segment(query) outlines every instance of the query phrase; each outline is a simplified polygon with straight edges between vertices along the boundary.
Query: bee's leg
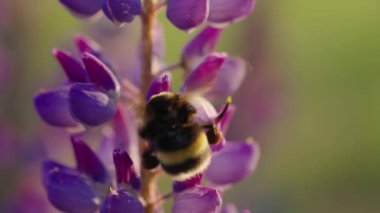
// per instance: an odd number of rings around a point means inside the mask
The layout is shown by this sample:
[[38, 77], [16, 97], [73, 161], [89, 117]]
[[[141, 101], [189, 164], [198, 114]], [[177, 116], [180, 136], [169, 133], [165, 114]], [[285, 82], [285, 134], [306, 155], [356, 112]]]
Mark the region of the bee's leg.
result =
[[219, 129], [213, 124], [207, 124], [202, 126], [206, 133], [206, 134], [209, 144], [215, 144], [219, 143], [222, 138], [222, 135]]
[[151, 149], [149, 149], [145, 151], [142, 156], [143, 160], [143, 165], [145, 169], [152, 169], [156, 168], [159, 164], [159, 160], [157, 158], [154, 154], [154, 151]]

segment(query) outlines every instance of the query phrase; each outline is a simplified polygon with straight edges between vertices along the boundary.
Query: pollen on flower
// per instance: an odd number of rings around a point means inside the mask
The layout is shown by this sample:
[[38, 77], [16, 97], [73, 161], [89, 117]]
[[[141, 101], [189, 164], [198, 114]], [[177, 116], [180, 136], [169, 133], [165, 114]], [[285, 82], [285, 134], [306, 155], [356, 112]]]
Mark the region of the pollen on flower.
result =
[[109, 188], [110, 193], [114, 195], [118, 195], [118, 194], [117, 190], [113, 189], [113, 188], [111, 185]]
[[227, 105], [228, 104], [231, 104], [232, 102], [232, 97], [230, 96], [228, 96], [226, 100]]
[[247, 143], [252, 144], [255, 142], [254, 138], [250, 136], [250, 138], [249, 136], [246, 140]]

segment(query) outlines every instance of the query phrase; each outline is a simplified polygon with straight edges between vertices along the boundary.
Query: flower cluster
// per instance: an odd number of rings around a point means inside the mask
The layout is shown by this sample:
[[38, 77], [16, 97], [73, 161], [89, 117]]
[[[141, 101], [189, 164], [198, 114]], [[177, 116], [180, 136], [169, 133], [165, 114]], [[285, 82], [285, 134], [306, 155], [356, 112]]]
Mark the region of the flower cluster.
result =
[[[156, 60], [161, 70], [151, 70], [152, 81], [133, 83], [129, 79], [121, 78], [119, 72], [109, 62], [98, 44], [84, 36], [77, 36], [75, 40], [80, 58], [65, 50], [54, 49], [53, 54], [66, 74], [68, 80], [56, 89], [40, 91], [34, 98], [35, 107], [42, 120], [53, 126], [67, 128], [71, 135], [71, 140], [77, 165], [75, 169], [47, 159], [43, 166], [44, 185], [50, 202], [58, 209], [65, 212], [143, 212], [147, 205], [153, 206], [155, 212], [162, 212], [162, 203], [170, 197], [174, 198], [172, 209], [173, 213], [200, 212], [238, 212], [233, 204], [222, 206], [222, 196], [226, 190], [249, 175], [255, 170], [260, 154], [259, 145], [250, 138], [243, 142], [230, 141], [224, 137], [236, 109], [233, 105], [218, 111], [214, 105], [238, 90], [246, 73], [246, 65], [243, 59], [214, 51], [223, 28], [208, 25], [190, 40], [183, 48], [179, 62], [174, 66], [165, 66], [161, 56]], [[149, 143], [142, 143], [138, 133], [144, 103], [153, 96], [164, 92], [176, 93], [186, 97], [195, 110], [195, 123], [213, 123], [222, 136], [220, 142], [209, 146], [212, 153], [211, 162], [206, 170], [182, 181], [173, 181], [172, 191], [163, 196], [154, 188], [155, 200], [146, 200], [143, 172], [147, 169], [141, 164], [145, 146], [154, 151], [154, 146]], [[255, 1], [251, 0], [228, 1], [220, 0], [169, 0], [165, 2], [157, 2], [157, 8], [167, 4], [167, 16], [174, 25], [181, 29], [188, 30], [197, 26], [204, 22], [223, 24], [242, 19], [252, 11]], [[59, 0], [73, 12], [82, 16], [91, 16], [103, 9], [104, 14], [115, 23], [131, 22], [134, 17], [143, 13], [143, 3], [139, 0]], [[92, 133], [93, 128], [103, 130], [103, 135], [99, 151], [94, 151], [85, 136]], [[179, 91], [173, 91], [171, 72], [179, 66], [186, 74]], [[154, 33], [152, 54], [162, 55], [162, 32], [157, 29]], [[163, 172], [159, 167], [148, 171], [157, 175]], [[139, 88], [144, 84], [149, 86], [147, 92]], [[138, 69], [134, 71], [140, 76], [143, 70]]]
[[[215, 25], [222, 26], [239, 21], [246, 17], [253, 11], [256, 1], [254, 0], [195, 0], [162, 0], [157, 3], [157, 10], [161, 6], [167, 4], [167, 17], [172, 23], [176, 27], [183, 30], [190, 30], [198, 26], [207, 21], [208, 22]], [[133, 21], [135, 17], [141, 15], [143, 11], [141, 0], [60, 0], [60, 2], [68, 8], [71, 12], [80, 17], [89, 17], [93, 16], [102, 10], [106, 17], [116, 24], [128, 23]]]

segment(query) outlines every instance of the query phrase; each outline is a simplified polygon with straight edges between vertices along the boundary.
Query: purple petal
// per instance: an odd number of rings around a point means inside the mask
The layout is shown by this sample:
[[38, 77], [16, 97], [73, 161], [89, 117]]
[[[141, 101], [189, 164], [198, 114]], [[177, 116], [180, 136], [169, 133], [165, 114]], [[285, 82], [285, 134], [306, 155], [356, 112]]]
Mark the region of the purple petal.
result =
[[216, 144], [213, 144], [209, 147], [211, 147], [212, 152], [216, 152], [222, 149], [223, 149], [226, 144], [227, 141], [226, 140], [224, 137], [224, 135], [221, 140], [221, 141]]
[[120, 86], [117, 80], [115, 75], [113, 73], [102, 61], [92, 54], [87, 52], [86, 52], [82, 54], [82, 59], [87, 70], [91, 81], [97, 85], [107, 90], [107, 91], [111, 90], [116, 92], [117, 95], [120, 91]]
[[206, 124], [213, 123], [214, 119], [216, 118], [218, 114], [216, 110], [212, 104], [206, 99], [200, 96], [190, 96], [188, 100], [191, 105], [196, 109], [195, 121], [198, 123], [202, 124]]
[[214, 51], [218, 40], [221, 34], [222, 30], [209, 26], [205, 28], [200, 32], [188, 43], [187, 43], [182, 52], [182, 60], [187, 70], [194, 68], [199, 65], [204, 58]]
[[164, 74], [159, 76], [158, 76], [151, 84], [146, 97], [146, 100], [148, 100], [154, 95], [158, 94], [162, 92], [166, 92], [171, 91], [171, 78], [170, 74]]
[[209, 187], [199, 186], [195, 187], [175, 195], [172, 211], [174, 213], [184, 213], [205, 212], [214, 212], [222, 205], [222, 200], [220, 194], [216, 189]]
[[139, 190], [141, 186], [141, 183], [139, 178], [138, 178], [133, 166], [133, 162], [132, 160], [126, 151], [116, 150], [114, 150], [113, 155], [114, 163], [116, 172], [117, 182], [119, 184], [126, 184], [131, 185], [134, 189]]
[[201, 184], [203, 176], [203, 173], [201, 173], [194, 176], [187, 180], [183, 181], [175, 181], [173, 184], [173, 191], [176, 193], [182, 192], [183, 191], [194, 187]]
[[65, 6], [71, 11], [76, 14], [82, 16], [91, 16], [97, 13], [101, 8], [102, 0], [60, 0], [61, 3]]
[[116, 101], [105, 93], [99, 90], [96, 86], [91, 84], [77, 83], [72, 86], [70, 90], [69, 95], [70, 109], [72, 114], [76, 119], [85, 124], [91, 126], [97, 126], [103, 124], [109, 120], [115, 115], [116, 111]]
[[41, 118], [46, 122], [51, 125], [61, 127], [74, 127], [79, 125], [75, 120], [70, 113], [69, 106], [69, 97], [68, 99], [69, 88], [67, 87], [58, 89], [39, 93], [34, 98], [34, 104], [37, 111]]
[[234, 114], [235, 114], [236, 110], [236, 108], [235, 106], [231, 104], [228, 108], [220, 122], [220, 128], [221, 132], [225, 134], [227, 131]]
[[241, 20], [252, 12], [255, 6], [256, 0], [232, 0], [234, 1], [228, 0], [210, 0], [210, 13], [208, 19], [210, 22], [215, 23], [222, 24], [234, 22]]
[[71, 140], [74, 151], [77, 164], [77, 169], [82, 172], [91, 177], [94, 181], [103, 183], [107, 183], [109, 179], [109, 177], [107, 171], [105, 167], [101, 161], [97, 156], [84, 141], [72, 135]]
[[219, 73], [212, 88], [208, 93], [208, 96], [215, 97], [223, 97], [231, 95], [237, 91], [240, 87], [246, 74], [246, 64], [244, 60], [240, 58], [227, 58], [220, 69]]
[[93, 40], [83, 35], [77, 35], [75, 38], [75, 42], [78, 49], [81, 54], [88, 52], [94, 55], [99, 58], [100, 58], [102, 50], [100, 45]]
[[115, 149], [126, 150], [134, 163], [137, 172], [139, 172], [140, 164], [141, 158], [140, 160], [139, 142], [136, 117], [134, 113], [130, 108], [123, 105], [119, 103], [118, 109], [112, 123], [114, 132], [114, 137]]
[[104, 54], [103, 54], [101, 46], [93, 40], [86, 36], [82, 35], [77, 35], [75, 39], [76, 45], [80, 53], [82, 54], [86, 52], [88, 52], [95, 56], [99, 59], [107, 66], [112, 70], [113, 69], [111, 64]]
[[142, 9], [141, 0], [103, 0], [103, 5], [102, 7], [105, 14], [111, 21], [117, 24], [128, 22], [128, 23], [133, 21], [134, 17], [134, 16], [139, 15], [142, 13]]
[[226, 204], [223, 208], [220, 213], [239, 213], [239, 212], [236, 206], [232, 203], [227, 203], [229, 204]]
[[96, 193], [89, 183], [89, 181], [85, 177], [71, 169], [58, 164], [57, 163], [55, 167], [53, 162], [46, 162], [44, 165], [44, 169], [45, 185], [47, 192], [49, 201], [58, 209], [65, 212], [82, 213], [86, 213], [95, 212], [99, 203], [99, 199], [96, 194]]
[[63, 172], [67, 174], [71, 174], [75, 175], [79, 174], [78, 171], [72, 168], [70, 168], [64, 165], [52, 160], [45, 160], [43, 163], [42, 168], [43, 178], [43, 182], [45, 186], [48, 184], [49, 180], [49, 176], [51, 172], [51, 171], [55, 171], [55, 170]]
[[167, 12], [166, 14], [168, 18], [172, 23], [174, 25], [178, 28], [184, 30], [190, 30], [195, 27], [203, 23], [206, 19], [208, 15], [209, 9], [209, 0], [170, 0], [167, 4]]
[[181, 92], [206, 91], [211, 88], [215, 81], [217, 77], [219, 71], [227, 56], [225, 53], [213, 53], [206, 58], [195, 70], [191, 72], [187, 78], [185, 80], [181, 88]]
[[86, 70], [82, 67], [81, 63], [74, 58], [69, 52], [63, 50], [57, 49], [53, 49], [53, 54], [57, 59], [61, 65], [70, 81], [73, 82], [87, 82], [88, 78]]
[[136, 213], [143, 213], [144, 209], [142, 204], [138, 198], [131, 194], [125, 191], [120, 190], [111, 192], [107, 197], [102, 205], [100, 209], [100, 213], [123, 213], [127, 212]]
[[[242, 180], [253, 172], [256, 168], [259, 159], [260, 153], [259, 145], [255, 142], [246, 142], [242, 143], [228, 142], [223, 149], [217, 152], [214, 152], [212, 158], [211, 163], [206, 172], [206, 178], [211, 182], [215, 184], [221, 185], [232, 184]], [[238, 164], [240, 166], [235, 166]]]
[[114, 149], [114, 142], [112, 137], [111, 134], [106, 134], [109, 132], [107, 131], [103, 131], [107, 133], [103, 133], [102, 136], [100, 144], [97, 152], [99, 157], [107, 169], [108, 168], [112, 168], [114, 164], [113, 163], [113, 158], [112, 153]]

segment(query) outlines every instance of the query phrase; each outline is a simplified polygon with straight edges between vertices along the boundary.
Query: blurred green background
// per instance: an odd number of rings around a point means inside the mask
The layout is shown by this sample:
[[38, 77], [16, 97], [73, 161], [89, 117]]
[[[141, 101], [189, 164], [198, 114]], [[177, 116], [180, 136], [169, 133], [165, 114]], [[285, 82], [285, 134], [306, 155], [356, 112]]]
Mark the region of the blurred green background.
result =
[[[269, 1], [259, 0], [254, 13], [249, 19], [226, 29], [218, 46], [218, 50], [225, 51], [232, 55], [240, 55], [250, 63], [250, 69], [241, 90], [233, 98], [239, 108], [228, 135], [231, 140], [243, 140], [251, 135], [262, 145], [262, 157], [256, 173], [226, 193], [225, 202], [233, 201], [241, 208], [251, 209], [256, 213], [272, 213], [357, 212], [370, 213], [380, 212], [380, 69], [380, 0], [355, 1], [351, 0], [313, 1], [291, 0], [284, 1], [276, 0]], [[35, 132], [46, 126], [35, 114], [32, 103], [32, 95], [40, 89], [54, 87], [62, 74], [50, 53], [54, 46], [73, 48], [72, 37], [79, 32], [90, 35], [104, 45], [111, 62], [121, 50], [108, 39], [122, 40], [126, 49], [135, 41], [138, 34], [138, 22], [118, 29], [107, 21], [79, 20], [70, 15], [57, 1], [45, 0], [34, 1], [14, 0], [0, 0], [0, 57], [4, 57], [7, 65], [0, 72], [0, 79], [4, 79], [0, 85], [0, 124], [10, 129], [21, 141], [12, 157], [11, 166], [1, 164], [0, 205], [5, 206], [17, 185], [16, 180], [28, 181], [21, 171], [26, 163], [18, 160], [18, 151], [34, 145], [30, 138], [35, 136]], [[177, 61], [182, 46], [191, 36], [174, 28], [163, 18], [165, 28], [167, 59], [168, 63]]]

